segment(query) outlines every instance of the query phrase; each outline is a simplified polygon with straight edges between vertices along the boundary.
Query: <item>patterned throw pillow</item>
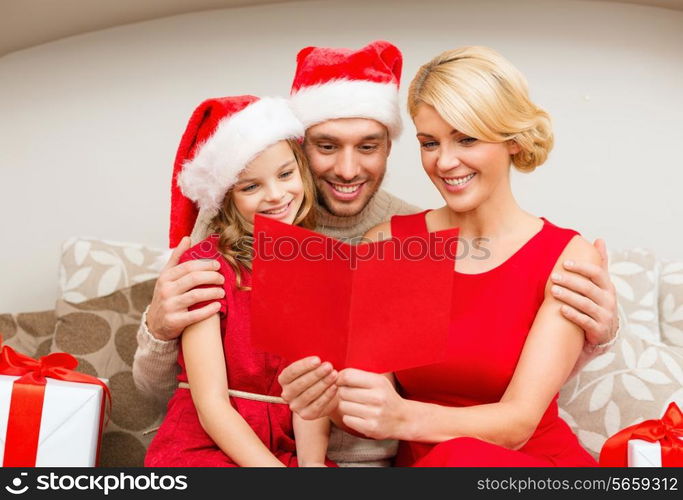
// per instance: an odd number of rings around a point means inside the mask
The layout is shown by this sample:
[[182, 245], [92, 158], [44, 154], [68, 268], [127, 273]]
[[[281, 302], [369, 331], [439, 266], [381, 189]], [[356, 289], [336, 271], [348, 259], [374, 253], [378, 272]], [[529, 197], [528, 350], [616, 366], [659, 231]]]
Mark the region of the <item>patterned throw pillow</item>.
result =
[[683, 262], [663, 262], [661, 267], [660, 282], [660, 299], [659, 303], [660, 321], [660, 325], [664, 342], [678, 346], [683, 346]]
[[[612, 253], [610, 260], [610, 274], [617, 290], [619, 303], [628, 322], [622, 328], [620, 337], [611, 350], [587, 364], [577, 376], [567, 382], [560, 393], [560, 414], [576, 432], [583, 446], [597, 458], [604, 441], [622, 428], [647, 419], [660, 418], [671, 400], [683, 405], [683, 348], [683, 344], [669, 343], [667, 334], [660, 335], [658, 300], [658, 265], [652, 252], [637, 249]], [[679, 303], [683, 302], [683, 287], [680, 286]], [[666, 316], [669, 309], [660, 307]], [[668, 306], [673, 299], [664, 300]]]
[[661, 418], [670, 401], [676, 401], [679, 406], [683, 404], [683, 348], [646, 340], [629, 331], [627, 327], [610, 351], [593, 360], [575, 377], [566, 383], [560, 394], [560, 414], [576, 432], [583, 446], [597, 457], [605, 440], [621, 429], [643, 420]]
[[155, 280], [149, 280], [117, 291], [109, 295], [78, 303], [72, 303], [59, 299], [56, 308], [57, 318], [52, 348], [52, 352], [60, 351], [72, 353], [79, 361], [78, 371], [109, 380], [112, 397], [112, 410], [111, 419], [103, 435], [100, 466], [108, 467], [142, 466], [146, 449], [153, 435], [146, 432], [160, 426], [162, 412], [158, 405], [139, 393], [134, 384], [132, 374], [133, 357], [137, 346], [136, 335], [143, 311], [151, 301]]
[[49, 311], [31, 312], [15, 314], [0, 314], [0, 335], [2, 335], [3, 343], [23, 354], [36, 358], [49, 353], [56, 320], [54, 309]]
[[657, 285], [658, 263], [653, 252], [641, 249], [631, 249], [610, 253], [609, 266], [610, 277], [617, 291], [618, 301], [620, 305], [632, 332], [641, 338], [657, 341], [661, 340], [658, 319], [658, 289]]
[[157, 278], [161, 269], [167, 261], [170, 254], [169, 250], [151, 248], [138, 244], [124, 243], [88, 238], [72, 238], [63, 243], [59, 274], [60, 298], [73, 303], [77, 303], [97, 297], [106, 296], [117, 290], [151, 279]]

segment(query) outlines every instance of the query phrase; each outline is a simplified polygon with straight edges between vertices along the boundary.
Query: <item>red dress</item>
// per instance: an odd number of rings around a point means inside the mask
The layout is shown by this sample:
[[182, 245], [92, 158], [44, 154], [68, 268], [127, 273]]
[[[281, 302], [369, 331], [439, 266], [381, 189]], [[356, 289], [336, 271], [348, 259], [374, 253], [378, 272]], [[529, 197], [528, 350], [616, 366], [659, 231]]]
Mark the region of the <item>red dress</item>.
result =
[[[449, 362], [395, 372], [401, 394], [408, 399], [455, 407], [494, 403], [501, 399], [513, 375], [528, 333], [544, 298], [544, 290], [550, 273], [567, 244], [577, 233], [572, 230], [560, 228], [543, 219], [543, 228], [508, 260], [492, 270], [474, 275], [455, 272], [451, 332], [452, 351]], [[556, 395], [548, 407], [531, 439], [521, 449], [515, 451], [470, 437], [458, 438], [436, 444], [401, 442], [395, 465], [400, 466], [597, 466], [595, 460], [582, 448], [573, 432], [559, 416]], [[411, 236], [428, 234], [425, 213], [393, 217], [391, 221], [392, 236], [400, 239]]]
[[[214, 234], [188, 250], [181, 258], [180, 262], [196, 259], [217, 259], [221, 265], [220, 271], [226, 279], [224, 284], [225, 296], [220, 302], [220, 321], [229, 388], [252, 393], [280, 397], [282, 389], [276, 378], [288, 363], [278, 356], [253, 350], [250, 339], [250, 292], [237, 289], [234, 272], [228, 263], [217, 251], [218, 235]], [[238, 465], [217, 446], [201, 425], [189, 389], [178, 388], [169, 402], [166, 417], [150, 445], [145, 458], [145, 465], [154, 467], [181, 466], [237, 467]], [[231, 397], [230, 402], [275, 456], [286, 466], [295, 467], [297, 463], [291, 412], [287, 404], [264, 402], [241, 398]], [[178, 382], [188, 382], [181, 348], [178, 355], [178, 362], [181, 368]], [[242, 275], [242, 286], [251, 287], [251, 273], [244, 271]], [[196, 304], [193, 308], [200, 308], [209, 302]]]

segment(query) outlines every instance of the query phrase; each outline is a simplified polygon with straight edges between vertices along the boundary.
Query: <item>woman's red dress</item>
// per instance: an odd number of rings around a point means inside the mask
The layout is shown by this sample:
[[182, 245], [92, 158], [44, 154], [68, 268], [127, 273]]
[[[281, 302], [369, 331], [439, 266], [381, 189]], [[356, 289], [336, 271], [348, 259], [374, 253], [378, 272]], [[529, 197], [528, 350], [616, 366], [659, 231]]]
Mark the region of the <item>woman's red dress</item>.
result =
[[[401, 371], [395, 373], [401, 394], [408, 399], [456, 407], [495, 403], [501, 399], [512, 377], [530, 328], [544, 299], [545, 287], [550, 273], [567, 244], [577, 233], [572, 230], [557, 227], [544, 219], [543, 228], [511, 257], [496, 268], [480, 274], [464, 274], [455, 272], [452, 317], [450, 335], [451, 349], [449, 362]], [[597, 466], [595, 460], [582, 448], [573, 432], [559, 416], [556, 395], [548, 407], [531, 439], [521, 448], [515, 451], [470, 437], [457, 438], [437, 444], [401, 442], [395, 464], [399, 466]], [[393, 217], [391, 221], [392, 236], [401, 239], [428, 234], [425, 213]], [[483, 251], [469, 247], [468, 251], [484, 256]]]

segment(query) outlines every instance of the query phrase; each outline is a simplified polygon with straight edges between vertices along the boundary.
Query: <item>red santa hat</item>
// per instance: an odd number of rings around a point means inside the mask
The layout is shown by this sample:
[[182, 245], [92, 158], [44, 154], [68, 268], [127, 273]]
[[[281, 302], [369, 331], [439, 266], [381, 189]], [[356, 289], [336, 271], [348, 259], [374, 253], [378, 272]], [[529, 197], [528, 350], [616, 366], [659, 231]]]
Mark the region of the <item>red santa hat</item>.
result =
[[317, 47], [306, 47], [297, 54], [297, 67], [291, 91], [292, 108], [306, 128], [327, 120], [341, 118], [368, 118], [376, 120], [385, 125], [389, 131], [391, 138], [396, 138], [400, 133], [402, 127], [398, 102], [398, 94], [402, 65], [402, 55], [398, 48], [386, 41], [375, 41], [359, 50]]
[[240, 96], [209, 99], [200, 104], [191, 116], [181, 140], [174, 163], [171, 191], [171, 215], [169, 236], [171, 248], [176, 247], [183, 237], [191, 234], [200, 209], [210, 217], [219, 211], [226, 193], [235, 183], [239, 174], [257, 155], [270, 146], [282, 140], [303, 137], [304, 127], [290, 109], [288, 101], [282, 98], [259, 98], [252, 95]]

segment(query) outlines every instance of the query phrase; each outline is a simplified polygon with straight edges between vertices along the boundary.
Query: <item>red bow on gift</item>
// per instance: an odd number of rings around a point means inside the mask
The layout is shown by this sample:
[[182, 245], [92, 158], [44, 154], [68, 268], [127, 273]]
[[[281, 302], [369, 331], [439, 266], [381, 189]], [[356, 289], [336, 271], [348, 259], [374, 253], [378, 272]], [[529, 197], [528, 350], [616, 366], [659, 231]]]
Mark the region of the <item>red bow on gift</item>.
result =
[[15, 351], [9, 346], [3, 345], [0, 336], [0, 375], [19, 376], [13, 385], [5, 443], [3, 466], [13, 466], [28, 467], [35, 466], [46, 382], [46, 377], [66, 381], [99, 385], [103, 390], [104, 396], [102, 402], [103, 410], [100, 414], [100, 436], [105, 424], [104, 415], [108, 418], [111, 408], [111, 395], [108, 386], [95, 377], [73, 371], [79, 363], [72, 355], [65, 353], [53, 353], [42, 357], [37, 360]]
[[672, 401], [661, 419], [648, 420], [626, 428], [620, 431], [605, 442], [602, 448], [599, 461], [601, 466], [608, 467], [627, 467], [627, 444], [630, 439], [639, 439], [651, 442], [659, 442], [661, 446], [662, 460], [662, 466], [683, 466], [683, 441], [678, 438], [683, 438], [683, 414], [676, 404]]

